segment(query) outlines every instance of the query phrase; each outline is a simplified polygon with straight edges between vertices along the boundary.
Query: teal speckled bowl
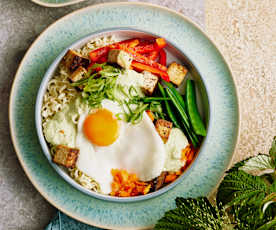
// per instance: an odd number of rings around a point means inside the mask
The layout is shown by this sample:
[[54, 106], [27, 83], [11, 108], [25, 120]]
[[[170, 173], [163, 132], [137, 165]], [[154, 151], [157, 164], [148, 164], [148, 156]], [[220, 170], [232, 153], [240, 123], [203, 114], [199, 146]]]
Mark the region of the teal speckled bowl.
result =
[[[19, 67], [13, 86], [10, 99], [10, 126], [13, 142], [20, 162], [29, 178], [37, 189], [48, 201], [66, 214], [82, 222], [104, 228], [121, 229], [144, 229], [153, 226], [156, 222], [167, 210], [175, 207], [174, 199], [178, 196], [193, 197], [209, 194], [221, 178], [231, 159], [238, 136], [239, 122], [239, 116], [237, 94], [230, 70], [221, 54], [207, 36], [196, 26], [182, 15], [170, 10], [152, 5], [137, 3], [111, 3], [92, 6], [72, 13], [59, 20], [43, 32], [30, 48]], [[94, 198], [79, 191], [71, 186], [62, 179], [50, 165], [43, 153], [36, 134], [35, 125], [35, 100], [42, 78], [49, 66], [62, 51], [71, 44], [84, 37], [101, 29], [125, 27], [152, 32], [172, 41], [188, 58], [197, 70], [204, 81], [205, 87], [208, 94], [210, 115], [208, 133], [197, 159], [188, 171], [182, 181], [165, 193], [150, 199], [128, 203], [113, 202]]]
[[[113, 36], [120, 40], [135, 38], [151, 39], [154, 37], [160, 37], [159, 35], [144, 31], [128, 28], [112, 28], [102, 31], [98, 31], [83, 38], [75, 42], [64, 50], [59, 55], [49, 67], [44, 76], [39, 89], [36, 102], [35, 115], [36, 125], [39, 141], [46, 156], [52, 166], [58, 173], [63, 178], [74, 187], [87, 194], [93, 197], [105, 200], [117, 202], [133, 202], [153, 198], [167, 191], [180, 182], [188, 175], [187, 173], [193, 166], [187, 168], [183, 174], [176, 181], [155, 192], [150, 193], [143, 196], [129, 197], [117, 197], [100, 194], [85, 188], [72, 179], [63, 168], [52, 162], [52, 157], [43, 133], [41, 112], [42, 108], [43, 100], [49, 81], [55, 74], [59, 64], [66, 53], [70, 49], [76, 49], [80, 48], [85, 44], [94, 38], [98, 37]], [[173, 42], [165, 38], [167, 43], [166, 49], [167, 55], [167, 62], [170, 63], [174, 61], [178, 63], [184, 63], [190, 71], [185, 78], [192, 78], [196, 81], [197, 97], [197, 101], [204, 120], [208, 128], [209, 114], [209, 105], [208, 96], [204, 84], [204, 79], [202, 79], [197, 71], [193, 66], [193, 65], [182, 52], [173, 45]], [[205, 137], [202, 144], [201, 147], [205, 145]], [[178, 88], [183, 89], [183, 84]], [[194, 160], [193, 164], [198, 160]]]

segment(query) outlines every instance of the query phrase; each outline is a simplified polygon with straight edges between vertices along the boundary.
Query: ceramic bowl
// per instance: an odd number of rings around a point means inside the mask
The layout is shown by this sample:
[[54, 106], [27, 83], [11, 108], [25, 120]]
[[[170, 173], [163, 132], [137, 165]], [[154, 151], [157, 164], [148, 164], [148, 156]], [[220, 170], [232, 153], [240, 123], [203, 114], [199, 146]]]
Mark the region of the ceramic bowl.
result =
[[[97, 193], [82, 186], [69, 176], [67, 172], [61, 167], [52, 162], [52, 159], [49, 148], [44, 137], [42, 129], [42, 125], [41, 110], [43, 101], [43, 97], [46, 91], [49, 80], [54, 76], [59, 64], [66, 53], [69, 49], [78, 49], [94, 38], [99, 37], [114, 35], [117, 39], [122, 40], [133, 38], [143, 38], [150, 39], [160, 37], [156, 34], [153, 34], [149, 32], [127, 28], [115, 28], [113, 29], [107, 29], [103, 31], [99, 31], [85, 37], [77, 41], [65, 49], [54, 61], [46, 72], [39, 89], [36, 101], [35, 113], [36, 127], [40, 143], [42, 147], [43, 151], [49, 162], [62, 178], [74, 187], [89, 195], [100, 199], [118, 202], [130, 202], [143, 200], [156, 197], [167, 191], [180, 182], [185, 176], [185, 172], [190, 169], [191, 164], [179, 178], [172, 183], [154, 192], [144, 195], [132, 197], [116, 197]], [[207, 92], [202, 79], [192, 64], [182, 51], [175, 46], [172, 41], [167, 41], [168, 45], [166, 47], [168, 64], [174, 61], [183, 64], [189, 68], [189, 74], [185, 77], [190, 78], [196, 81], [196, 87], [199, 110], [202, 115], [206, 125], [207, 125], [209, 118], [209, 106]], [[183, 91], [183, 84], [178, 88]]]

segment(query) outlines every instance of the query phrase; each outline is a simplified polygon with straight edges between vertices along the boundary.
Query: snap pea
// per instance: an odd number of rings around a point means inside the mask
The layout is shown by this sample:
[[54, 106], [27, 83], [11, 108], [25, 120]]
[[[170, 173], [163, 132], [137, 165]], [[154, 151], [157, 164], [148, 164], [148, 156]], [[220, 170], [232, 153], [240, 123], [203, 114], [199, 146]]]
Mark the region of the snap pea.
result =
[[187, 110], [189, 118], [191, 122], [192, 127], [194, 131], [197, 135], [206, 136], [206, 130], [204, 125], [197, 108], [196, 99], [194, 82], [191, 80], [187, 80], [186, 88], [186, 92], [185, 96], [187, 105]]
[[188, 128], [185, 122], [182, 122], [182, 124], [184, 128], [185, 132], [188, 136], [192, 143], [194, 147], [197, 147], [199, 142], [198, 138], [194, 132]]
[[186, 108], [186, 106], [182, 96], [175, 88], [171, 83], [163, 81], [164, 83], [171, 91], [175, 96], [180, 104], [185, 110]]
[[189, 129], [190, 127], [190, 126], [189, 122], [188, 117], [184, 109], [181, 105], [181, 104], [178, 100], [177, 98], [170, 89], [171, 88], [166, 88], [166, 91], [168, 95], [171, 99], [173, 103], [177, 109], [179, 113], [181, 116], [181, 117], [186, 124]]
[[169, 96], [177, 109], [179, 113], [180, 114], [183, 121], [182, 122], [182, 126], [183, 126], [185, 131], [192, 143], [194, 147], [197, 147], [198, 143], [199, 142], [197, 137], [195, 133], [194, 133], [192, 129], [190, 129], [190, 124], [188, 118], [184, 109], [177, 100], [169, 89], [170, 88], [166, 88], [166, 91]]
[[[167, 100], [164, 101], [167, 112], [169, 117], [173, 123], [177, 128], [180, 128], [180, 126], [170, 106]], [[161, 93], [164, 98], [167, 96], [165, 91], [163, 87], [159, 82], [158, 85], [158, 86]]]
[[[189, 119], [187, 115], [184, 107], [185, 103], [182, 97], [176, 89], [172, 86], [174, 88], [168, 87], [167, 86], [166, 91], [171, 100], [175, 106], [181, 117], [183, 121], [182, 120], [182, 125], [185, 131], [192, 143], [194, 147], [197, 147], [199, 142], [199, 140], [198, 138], [191, 127]], [[178, 99], [181, 98], [180, 100]], [[177, 95], [179, 96], [176, 96]]]

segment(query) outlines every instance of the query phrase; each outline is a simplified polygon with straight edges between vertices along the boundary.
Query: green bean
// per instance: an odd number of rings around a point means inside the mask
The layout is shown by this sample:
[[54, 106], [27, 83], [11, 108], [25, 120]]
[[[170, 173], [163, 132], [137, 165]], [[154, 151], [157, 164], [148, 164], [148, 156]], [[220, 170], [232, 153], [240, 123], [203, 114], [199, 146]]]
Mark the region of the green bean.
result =
[[194, 130], [189, 130], [189, 128], [187, 127], [185, 122], [182, 122], [182, 124], [184, 128], [185, 132], [188, 136], [192, 143], [194, 147], [197, 147], [199, 142], [199, 141], [196, 135], [193, 131]]
[[[174, 94], [170, 88], [166, 88], [166, 91], [181, 116], [182, 120], [183, 118], [182, 124], [186, 133], [191, 141], [194, 147], [195, 147], [198, 145], [199, 141], [196, 135], [191, 128], [190, 122], [185, 110], [181, 105], [182, 104], [183, 106], [183, 103], [180, 103], [177, 96]], [[181, 97], [181, 98], [183, 102], [183, 99], [181, 95], [175, 90]]]
[[146, 97], [142, 99], [144, 102], [160, 101], [167, 101], [171, 99], [169, 98], [164, 96], [162, 97]]
[[164, 83], [171, 91], [175, 96], [180, 104], [185, 110], [186, 108], [186, 106], [182, 96], [175, 88], [171, 83], [163, 81]]
[[190, 126], [189, 122], [188, 117], [184, 109], [181, 105], [177, 98], [170, 89], [171, 88], [166, 88], [166, 91], [175, 106], [180, 114], [182, 119], [183, 119], [186, 124], [189, 129], [190, 127]]
[[[168, 115], [173, 123], [177, 128], [180, 128], [180, 126], [170, 106], [168, 102], [168, 101], [165, 100], [164, 103], [165, 101], [165, 105]], [[166, 93], [164, 89], [160, 83], [158, 83], [158, 86], [161, 93], [163, 97], [166, 97]]]
[[194, 82], [191, 80], [187, 80], [186, 91], [186, 97], [187, 109], [188, 115], [190, 119], [192, 127], [194, 131], [197, 135], [206, 136], [206, 130], [204, 125], [197, 108], [196, 99]]

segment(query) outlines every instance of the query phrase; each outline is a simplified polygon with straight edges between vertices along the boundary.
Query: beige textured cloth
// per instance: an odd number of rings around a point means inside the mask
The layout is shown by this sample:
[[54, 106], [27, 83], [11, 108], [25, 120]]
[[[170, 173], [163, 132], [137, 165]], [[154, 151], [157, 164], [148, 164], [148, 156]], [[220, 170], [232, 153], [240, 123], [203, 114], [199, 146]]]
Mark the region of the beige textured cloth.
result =
[[238, 91], [239, 96], [241, 120], [240, 132], [240, 136], [233, 159], [232, 164], [251, 155], [259, 153], [268, 153], [273, 137], [276, 136], [276, 0], [206, 0], [206, 30], [207, 32], [224, 55], [232, 70]]

